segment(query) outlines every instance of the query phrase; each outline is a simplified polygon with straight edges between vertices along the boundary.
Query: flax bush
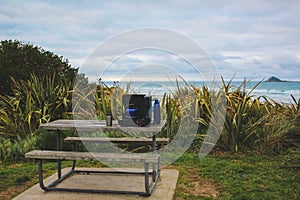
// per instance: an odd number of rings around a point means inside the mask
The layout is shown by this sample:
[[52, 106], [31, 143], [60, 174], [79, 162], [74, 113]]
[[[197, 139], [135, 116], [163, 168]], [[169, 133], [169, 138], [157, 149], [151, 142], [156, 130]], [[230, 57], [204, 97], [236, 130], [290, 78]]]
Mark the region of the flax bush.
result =
[[1, 103], [0, 114], [0, 133], [1, 137], [10, 138], [15, 138], [18, 136], [24, 137], [33, 134], [40, 124], [56, 119], [62, 118], [64, 114], [68, 112], [70, 108], [69, 104], [71, 83], [56, 83], [55, 76], [46, 76], [42, 81], [32, 74], [31, 79], [27, 81], [22, 80], [18, 81], [12, 78], [13, 83], [12, 87], [14, 95], [12, 96], [7, 96], [1, 95], [0, 98]]
[[[243, 152], [252, 151], [267, 154], [290, 153], [295, 157], [299, 158], [300, 133], [299, 122], [299, 112], [300, 108], [299, 101], [293, 97], [294, 103], [290, 105], [279, 103], [265, 96], [255, 97], [251, 94], [260, 83], [256, 84], [250, 91], [245, 90], [247, 82], [246, 80], [239, 86], [234, 89], [232, 87], [232, 80], [227, 83], [223, 79], [223, 84], [220, 89], [220, 91], [212, 92], [204, 85], [200, 87], [191, 86], [197, 98], [195, 105], [195, 113], [193, 113], [199, 122], [199, 126], [195, 140], [191, 147], [191, 151], [198, 151], [206, 134], [208, 126], [219, 125], [212, 120], [211, 115], [211, 98], [216, 98], [218, 103], [222, 99], [218, 97], [221, 93], [225, 94], [227, 105], [223, 128], [215, 149], [216, 150], [235, 152]], [[165, 96], [163, 103], [164, 109], [166, 110], [167, 120], [166, 126], [163, 132], [163, 136], [172, 138], [178, 129], [178, 125], [183, 114], [177, 94], [184, 91], [181, 87], [171, 96]]]
[[[177, 82], [177, 90], [170, 94], [165, 94], [161, 102], [162, 118], [166, 121], [165, 126], [159, 135], [161, 137], [173, 138], [177, 132], [180, 124], [183, 119], [193, 120], [199, 123], [199, 127], [195, 134], [195, 139], [189, 150], [198, 152], [209, 126], [218, 126], [211, 114], [212, 110], [211, 99], [215, 98], [217, 103], [221, 100], [220, 96], [224, 93], [227, 103], [224, 125], [220, 137], [214, 149], [233, 152], [245, 152], [252, 151], [267, 154], [287, 154], [290, 160], [300, 160], [300, 147], [300, 100], [293, 97], [294, 103], [288, 105], [279, 103], [267, 97], [255, 97], [251, 94], [260, 83], [255, 86], [249, 92], [245, 88], [247, 80], [233, 90], [231, 80], [226, 84], [224, 80], [219, 91], [211, 91], [204, 85], [200, 87], [185, 83], [183, 87]], [[16, 161], [21, 159], [24, 153], [35, 147], [42, 148], [49, 148], [48, 141], [52, 139], [42, 133], [36, 131], [39, 125], [59, 118], [70, 118], [71, 100], [74, 90], [79, 99], [82, 98], [86, 100], [82, 105], [72, 105], [84, 108], [88, 107], [95, 111], [98, 119], [105, 119], [105, 114], [111, 113], [117, 120], [122, 114], [122, 95], [128, 92], [130, 84], [124, 89], [117, 87], [109, 87], [104, 84], [97, 85], [85, 84], [86, 93], [76, 91], [76, 87], [72, 89], [73, 83], [64, 82], [56, 83], [54, 77], [48, 76], [43, 79], [37, 79], [33, 74], [29, 81], [19, 81], [12, 79], [14, 96], [0, 96], [0, 157], [2, 161]], [[193, 97], [191, 100], [191, 92]]]
[[[55, 76], [47, 76], [42, 79], [32, 75], [31, 76], [30, 80], [25, 81], [21, 80], [19, 81], [12, 78], [12, 85], [13, 95], [9, 96], [5, 95], [0, 95], [0, 133], [1, 157], [5, 160], [18, 160], [25, 152], [31, 148], [35, 147], [36, 139], [36, 131], [40, 124], [53, 120], [66, 117], [68, 112], [70, 109], [70, 92], [72, 83], [64, 82], [57, 83]], [[38, 143], [43, 142], [48, 142], [46, 141], [38, 141]]]

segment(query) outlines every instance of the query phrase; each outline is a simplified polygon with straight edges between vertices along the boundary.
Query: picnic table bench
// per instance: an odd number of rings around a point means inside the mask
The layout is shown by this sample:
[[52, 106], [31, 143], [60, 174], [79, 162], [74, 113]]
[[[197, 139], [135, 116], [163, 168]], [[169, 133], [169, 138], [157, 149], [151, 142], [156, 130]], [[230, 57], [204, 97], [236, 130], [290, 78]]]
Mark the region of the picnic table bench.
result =
[[[106, 127], [104, 121], [96, 120], [56, 120], [58, 121], [51, 122], [42, 126], [41, 127], [49, 131], [57, 131], [57, 150], [53, 151], [45, 150], [34, 150], [25, 154], [25, 157], [37, 160], [38, 164], [39, 182], [40, 186], [43, 190], [50, 191], [54, 190], [59, 191], [82, 192], [103, 193], [136, 194], [150, 196], [154, 188], [160, 174], [160, 158], [159, 151], [156, 151], [156, 144], [160, 147], [168, 143], [168, 138], [156, 138], [156, 134], [153, 134], [150, 139], [145, 137], [137, 138], [130, 138], [126, 137], [120, 138], [108, 138], [86, 137], [68, 137], [64, 139], [64, 142], [73, 144], [81, 142], [96, 143], [107, 143], [109, 142], [121, 144], [127, 144], [152, 145], [152, 153], [116, 153], [65, 151], [60, 151], [60, 131], [65, 130], [77, 130], [77, 128], [83, 131], [95, 131], [99, 130], [114, 131], [124, 131], [124, 129], [128, 131], [149, 132], [159, 132], [161, 127], [162, 126], [144, 127], [121, 127], [114, 123], [112, 127]], [[85, 173], [89, 174], [96, 173], [135, 174], [143, 175], [145, 182], [145, 192], [135, 191], [103, 190], [99, 189], [67, 188], [60, 188], [56, 185], [74, 173]], [[79, 170], [75, 169], [76, 165], [76, 160], [94, 160], [120, 162], [129, 162], [142, 163], [144, 167], [143, 171], [113, 171]], [[44, 160], [57, 160], [58, 179], [46, 186], [44, 185], [43, 176], [43, 170], [42, 161]], [[61, 170], [61, 160], [72, 160], [73, 162], [72, 166], [69, 172], [65, 173], [62, 177]], [[152, 175], [152, 180], [150, 183], [149, 175]], [[149, 164], [152, 168], [150, 170]]]

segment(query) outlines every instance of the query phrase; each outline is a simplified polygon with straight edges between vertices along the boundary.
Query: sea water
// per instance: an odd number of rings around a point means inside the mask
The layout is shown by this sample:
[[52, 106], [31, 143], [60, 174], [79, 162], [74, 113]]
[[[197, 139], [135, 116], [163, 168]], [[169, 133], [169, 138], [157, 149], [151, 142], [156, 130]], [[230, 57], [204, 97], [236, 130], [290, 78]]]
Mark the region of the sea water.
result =
[[[294, 103], [292, 96], [294, 96], [297, 101], [300, 97], [300, 82], [262, 82], [260, 83], [256, 81], [249, 81], [244, 86], [242, 81], [232, 81], [231, 84], [231, 90], [235, 90], [239, 87], [249, 93], [255, 98], [262, 97], [266, 97], [266, 98], [275, 100], [276, 102], [287, 103]], [[133, 80], [130, 84], [129, 91], [131, 93], [140, 93], [151, 96], [157, 98], [161, 98], [164, 93], [171, 93], [177, 90], [178, 85], [185, 85], [185, 82], [159, 82], [155, 81], [149, 82], [134, 82]], [[209, 89], [210, 84], [202, 81], [192, 81], [187, 83], [197, 87], [202, 87], [202, 85], [206, 85]], [[120, 83], [120, 87], [125, 88], [128, 83]], [[114, 84], [112, 81], [105, 84], [109, 86], [113, 86]], [[214, 89], [217, 89], [218, 84], [214, 84]], [[219, 86], [223, 85], [219, 82]], [[263, 101], [265, 99], [259, 98]]]
[[[297, 100], [299, 100], [300, 96], [300, 82], [262, 82], [258, 84], [259, 83], [257, 82], [247, 82], [246, 85], [246, 91], [250, 92], [255, 85], [259, 84], [258, 85], [253, 91], [252, 93], [256, 98], [262, 96], [272, 99], [278, 102], [287, 103], [294, 103], [292, 96]], [[233, 82], [233, 85], [238, 86], [243, 83], [241, 82]]]

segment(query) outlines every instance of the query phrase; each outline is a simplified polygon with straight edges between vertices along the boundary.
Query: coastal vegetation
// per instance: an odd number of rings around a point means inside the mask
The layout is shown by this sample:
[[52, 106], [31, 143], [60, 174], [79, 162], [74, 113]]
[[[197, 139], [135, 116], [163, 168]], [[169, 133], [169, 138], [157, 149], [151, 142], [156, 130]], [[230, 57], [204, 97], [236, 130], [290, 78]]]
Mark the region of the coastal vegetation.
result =
[[[207, 86], [186, 85], [181, 87], [179, 83], [177, 89], [170, 94], [165, 94], [161, 102], [163, 117], [166, 121], [165, 126], [160, 134], [161, 137], [173, 138], [177, 132], [181, 120], [188, 117], [199, 124], [195, 139], [187, 152], [180, 159], [170, 166], [180, 170], [180, 176], [176, 197], [186, 199], [210, 198], [231, 199], [277, 199], [283, 197], [294, 199], [300, 198], [299, 190], [300, 136], [300, 99], [290, 96], [294, 103], [286, 104], [274, 101], [266, 96], [255, 97], [251, 94], [260, 83], [256, 85], [250, 90], [245, 90], [247, 83], [246, 79], [239, 87], [232, 87], [232, 81], [223, 81], [219, 91], [210, 92]], [[21, 47], [21, 53], [20, 62], [33, 63], [39, 62], [30, 59], [39, 58], [43, 64], [36, 64], [33, 70], [26, 70], [30, 68], [28, 64], [21, 73], [11, 73], [2, 79], [9, 90], [0, 94], [0, 176], [3, 181], [8, 180], [6, 176], [10, 174], [12, 178], [0, 188], [0, 194], [11, 189], [24, 185], [24, 189], [37, 181], [36, 172], [36, 165], [24, 159], [24, 153], [36, 148], [51, 148], [55, 136], [46, 133], [38, 129], [39, 125], [57, 119], [72, 119], [73, 77], [78, 72], [60, 57], [32, 45], [25, 45], [17, 41], [3, 41], [0, 46], [0, 67], [7, 68], [7, 64], [12, 59], [10, 54]], [[103, 119], [107, 113], [112, 113], [116, 117], [120, 116], [121, 96], [129, 91], [130, 85], [125, 88], [115, 87], [109, 87], [104, 84], [98, 84], [95, 91], [92, 90], [93, 103], [98, 119]], [[211, 98], [215, 98], [218, 104], [219, 95], [224, 95], [226, 102], [226, 110], [222, 132], [210, 155], [200, 161], [198, 153], [210, 125], [215, 125], [212, 116], [212, 105]], [[193, 187], [200, 187], [196, 179], [203, 179], [214, 186], [214, 193], [210, 195], [200, 193], [193, 193]], [[46, 168], [49, 174], [54, 172], [55, 164], [49, 163]], [[193, 108], [193, 112], [184, 112], [187, 105]], [[184, 94], [192, 94], [195, 99], [191, 100], [189, 95]], [[82, 74], [82, 80], [87, 81]]]
[[0, 42], [0, 78], [1, 82], [0, 87], [0, 94], [4, 95], [8, 95], [13, 94], [11, 86], [11, 77], [17, 80], [22, 80], [26, 81], [31, 78], [31, 74], [35, 74], [37, 78], [42, 80], [46, 75], [56, 74], [55, 79], [58, 83], [62, 80], [65, 82], [72, 82], [76, 75], [78, 71], [78, 69], [72, 67], [69, 63], [67, 59], [65, 59], [61, 56], [57, 55], [38, 46], [33, 45], [29, 43], [25, 43], [17, 40], [4, 40]]
[[[299, 173], [300, 153], [299, 149], [300, 141], [300, 101], [292, 97], [294, 104], [283, 104], [264, 97], [253, 98], [250, 91], [244, 90], [246, 82], [233, 90], [231, 84], [224, 81], [222, 88], [225, 94], [227, 102], [225, 121], [221, 135], [210, 155], [200, 160], [197, 154], [201, 145], [211, 119], [210, 93], [207, 87], [191, 87], [196, 97], [195, 106], [198, 114], [193, 117], [200, 124], [194, 141], [187, 153], [170, 167], [174, 167], [180, 170], [180, 177], [176, 194], [177, 198], [191, 199], [219, 197], [221, 199], [247, 199], [247, 191], [251, 193], [251, 199], [262, 198], [278, 198], [282, 196], [298, 199], [299, 193], [290, 191], [299, 188]], [[46, 148], [54, 146], [55, 136], [44, 133], [37, 128], [40, 124], [60, 118], [71, 118], [70, 111], [70, 96], [72, 92], [71, 86], [66, 84], [55, 84], [52, 77], [45, 78], [41, 83], [33, 74], [27, 82], [14, 80], [12, 86], [15, 96], [1, 96], [0, 128], [1, 134], [1, 159], [3, 173], [5, 166], [14, 166], [13, 169], [17, 169], [27, 166], [30, 174], [16, 175], [15, 181], [6, 187], [13, 188], [20, 183], [28, 186], [37, 181], [34, 175], [36, 166], [23, 159], [24, 153], [36, 148]], [[121, 105], [120, 96], [126, 92], [126, 88], [110, 87], [103, 85], [98, 85], [94, 94], [96, 101], [95, 105], [98, 118], [103, 120], [106, 113], [114, 113], [113, 107]], [[160, 136], [172, 138], [184, 113], [178, 99], [175, 95], [165, 95], [162, 101], [162, 109], [165, 113], [166, 125]], [[204, 192], [194, 193], [193, 187], [201, 187], [196, 184], [207, 183], [215, 187], [209, 195]], [[290, 184], [289, 188], [283, 189], [281, 184]], [[52, 168], [49, 173], [54, 172], [55, 164], [49, 164]], [[202, 179], [199, 183], [194, 179]]]

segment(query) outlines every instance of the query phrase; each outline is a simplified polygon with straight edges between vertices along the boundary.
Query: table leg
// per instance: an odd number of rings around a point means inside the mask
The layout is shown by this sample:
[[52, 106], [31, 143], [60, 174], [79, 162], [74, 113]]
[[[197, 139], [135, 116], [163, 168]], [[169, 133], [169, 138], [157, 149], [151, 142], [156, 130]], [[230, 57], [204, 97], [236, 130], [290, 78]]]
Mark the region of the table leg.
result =
[[[154, 133], [152, 137], [152, 152], [155, 153], [156, 153], [156, 134]], [[156, 165], [154, 162], [152, 165], [152, 180], [155, 181], [156, 177]]]
[[144, 162], [146, 163], [144, 163], [145, 177], [145, 187], [146, 195], [150, 195], [149, 182], [149, 163]]
[[[61, 177], [61, 161], [59, 158], [57, 161], [57, 168], [58, 172], [57, 170], [58, 175], [58, 179], [62, 178]], [[59, 151], [60, 150], [60, 146], [61, 142], [60, 143], [61, 137], [60, 130], [57, 130], [57, 150]]]

